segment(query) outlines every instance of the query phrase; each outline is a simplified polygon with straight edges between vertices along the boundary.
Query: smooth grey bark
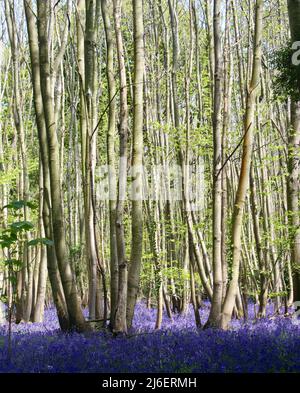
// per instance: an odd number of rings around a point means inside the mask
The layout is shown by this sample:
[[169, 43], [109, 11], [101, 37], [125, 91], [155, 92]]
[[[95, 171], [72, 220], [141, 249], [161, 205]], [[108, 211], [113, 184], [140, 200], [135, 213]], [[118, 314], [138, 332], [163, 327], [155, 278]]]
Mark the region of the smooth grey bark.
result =
[[[293, 283], [294, 301], [300, 301], [300, 213], [299, 205], [300, 195], [300, 101], [291, 103], [291, 126], [289, 131], [288, 144], [288, 169], [289, 173], [288, 182], [288, 205], [289, 221], [291, 245], [291, 261], [292, 265], [294, 282]], [[300, 0], [287, 0], [291, 37], [293, 42], [300, 41]], [[298, 89], [300, 93], [300, 79], [298, 76]]]
[[110, 19], [110, 8], [107, 0], [101, 0], [102, 14], [106, 38], [106, 65], [107, 69], [106, 73], [107, 77], [108, 87], [109, 112], [108, 117], [107, 144], [107, 160], [109, 168], [109, 209], [110, 231], [110, 272], [111, 276], [110, 281], [110, 294], [111, 306], [110, 321], [111, 327], [113, 327], [117, 304], [118, 294], [118, 263], [116, 225], [116, 171], [115, 167], [116, 163], [115, 152], [115, 139], [116, 129], [115, 125], [116, 105], [116, 86], [114, 74], [114, 50], [113, 31]]
[[127, 310], [126, 318], [128, 327], [131, 327], [133, 318], [135, 305], [139, 287], [143, 242], [143, 223], [142, 200], [142, 184], [143, 144], [143, 91], [143, 83], [145, 63], [144, 52], [144, 35], [143, 12], [143, 0], [132, 0], [134, 32], [134, 78], [133, 123], [133, 130], [132, 135], [133, 139], [132, 162], [132, 231], [131, 254], [128, 278], [128, 287]]
[[[26, 149], [23, 108], [21, 97], [22, 92], [20, 86], [20, 52], [16, 22], [15, 5], [11, 0], [5, 0], [5, 16], [10, 44], [11, 48], [13, 89], [13, 118], [18, 140], [18, 150], [20, 157], [21, 169], [19, 181], [19, 194], [22, 200], [28, 200], [29, 184]], [[16, 303], [16, 322], [24, 321], [28, 322], [30, 318], [32, 303], [32, 295], [33, 287], [32, 283], [33, 273], [31, 264], [29, 262], [29, 250], [24, 246], [22, 256], [22, 270], [18, 277], [18, 287]], [[27, 207], [23, 207], [24, 220], [29, 220], [29, 213]], [[29, 240], [28, 234], [26, 233], [27, 240]]]
[[118, 190], [116, 212], [116, 237], [118, 265], [118, 294], [116, 307], [115, 311], [113, 331], [116, 333], [127, 333], [127, 323], [126, 319], [127, 301], [128, 275], [128, 262], [126, 256], [126, 249], [124, 227], [124, 200], [126, 195], [127, 181], [128, 129], [128, 117], [127, 88], [125, 58], [123, 38], [121, 27], [122, 5], [122, 0], [113, 0], [114, 28], [115, 26], [116, 45], [118, 64], [119, 77], [120, 95], [119, 133], [119, 161], [118, 184]]
[[97, 131], [94, 131], [97, 123], [97, 108], [96, 104], [97, 86], [96, 47], [97, 15], [97, 7], [96, 0], [86, 0], [85, 14], [84, 49], [84, 79], [85, 83], [83, 87], [84, 91], [85, 107], [86, 120], [85, 145], [86, 150], [85, 155], [85, 170], [83, 174], [84, 212], [86, 247], [86, 251], [88, 263], [89, 279], [89, 297], [88, 301], [89, 311], [89, 316], [92, 320], [96, 318], [97, 300], [97, 281], [99, 280], [97, 268], [98, 258], [94, 220], [95, 213], [94, 208], [94, 194], [93, 189], [94, 185], [96, 158], [96, 143]]
[[257, 196], [253, 165], [252, 164], [250, 171], [250, 185], [251, 191], [250, 196], [251, 210], [253, 225], [253, 230], [254, 234], [257, 257], [260, 274], [260, 283], [259, 302], [259, 306], [258, 317], [265, 317], [266, 313], [266, 308], [268, 296], [268, 290], [267, 269], [267, 264], [263, 253], [262, 246], [260, 226], [259, 217], [259, 212], [257, 202]]
[[[49, 175], [48, 154], [46, 132], [43, 111], [43, 106], [40, 88], [39, 57], [39, 50], [35, 16], [33, 14], [31, 1], [24, 1], [24, 6], [26, 15], [32, 68], [32, 78], [36, 118], [41, 154], [41, 163], [43, 171], [43, 220], [47, 239], [52, 239], [52, 234], [50, 212], [50, 201], [49, 197], [50, 193]], [[55, 251], [53, 246], [47, 246], [47, 259], [50, 282], [52, 287], [53, 297], [57, 310], [61, 328], [64, 330], [68, 327], [68, 318], [64, 296], [56, 261]]]
[[222, 98], [223, 78], [221, 36], [221, 10], [222, 0], [214, 0], [213, 21], [214, 53], [214, 66], [213, 115], [212, 119], [213, 123], [213, 140], [214, 148], [213, 171], [213, 261], [213, 294], [211, 308], [208, 320], [205, 327], [218, 327], [221, 316], [222, 300], [223, 293], [222, 289], [223, 283], [222, 260], [222, 172], [221, 174], [222, 166]]
[[51, 207], [53, 231], [53, 236], [58, 266], [60, 274], [66, 302], [69, 317], [70, 329], [80, 331], [84, 331], [88, 328], [82, 312], [75, 282], [72, 272], [69, 259], [66, 241], [64, 224], [65, 220], [62, 205], [62, 199], [60, 177], [59, 150], [55, 117], [54, 105], [53, 88], [52, 84], [55, 79], [55, 75], [56, 67], [60, 62], [63, 55], [61, 51], [65, 48], [61, 47], [58, 55], [55, 60], [52, 71], [50, 67], [49, 40], [48, 36], [49, 14], [49, 10], [50, 2], [37, 2], [38, 26], [39, 52], [40, 68], [41, 92], [43, 102], [49, 157], [50, 180], [51, 196]]
[[[34, 291], [35, 297], [32, 303], [32, 313], [31, 320], [34, 322], [43, 322], [46, 291], [47, 281], [47, 259], [46, 246], [42, 245], [40, 248], [39, 253], [37, 253], [37, 258], [34, 275], [34, 279], [35, 287]], [[43, 211], [43, 174], [42, 163], [40, 166], [40, 175], [39, 183], [40, 188], [39, 193], [39, 232], [41, 237], [45, 239], [45, 234], [42, 215]]]
[[222, 317], [219, 325], [224, 329], [227, 329], [231, 318], [235, 303], [237, 294], [241, 253], [241, 233], [243, 220], [244, 206], [247, 192], [249, 185], [250, 171], [252, 155], [254, 134], [254, 126], [256, 101], [257, 93], [259, 87], [262, 50], [263, 14], [263, 0], [257, 0], [255, 10], [255, 24], [254, 41], [253, 56], [252, 75], [248, 91], [246, 102], [246, 111], [244, 121], [244, 128], [243, 151], [241, 167], [239, 176], [238, 187], [235, 200], [233, 215], [232, 238], [233, 255], [232, 268], [232, 276], [228, 288], [222, 309]]
[[[24, 0], [24, 4], [27, 26], [31, 63], [32, 77], [33, 93], [36, 121], [38, 132], [39, 144], [41, 153], [40, 157], [41, 161], [43, 177], [43, 205], [42, 209], [43, 221], [46, 238], [53, 240], [52, 232], [50, 190], [50, 181], [47, 140], [46, 129], [41, 91], [40, 71], [39, 60], [39, 48], [38, 35], [35, 16], [33, 12], [32, 4], [32, 0]], [[54, 303], [56, 308], [61, 329], [66, 331], [69, 327], [69, 319], [64, 295], [61, 280], [58, 269], [54, 246], [47, 246], [47, 265]]]

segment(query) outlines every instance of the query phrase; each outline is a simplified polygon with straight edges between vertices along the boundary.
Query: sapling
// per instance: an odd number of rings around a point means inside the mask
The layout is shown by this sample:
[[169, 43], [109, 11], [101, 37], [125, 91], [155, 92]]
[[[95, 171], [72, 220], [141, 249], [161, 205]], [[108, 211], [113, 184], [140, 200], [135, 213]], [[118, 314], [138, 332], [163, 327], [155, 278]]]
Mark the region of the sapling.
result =
[[[29, 237], [25, 235], [34, 230], [34, 225], [32, 222], [25, 220], [19, 220], [11, 222], [0, 234], [0, 246], [2, 249], [4, 258], [1, 262], [4, 269], [7, 269], [8, 273], [8, 287], [7, 296], [2, 295], [1, 299], [7, 306], [8, 332], [8, 361], [11, 361], [12, 351], [12, 325], [13, 313], [16, 302], [15, 297], [16, 290], [15, 289], [17, 282], [17, 273], [23, 269], [23, 263], [20, 250], [24, 250], [28, 247], [38, 245], [36, 244], [52, 245], [52, 241], [45, 238], [37, 238], [29, 240]], [[14, 201], [9, 204], [4, 206], [2, 209], [12, 209], [12, 219], [16, 218], [18, 210], [26, 208], [34, 209], [37, 207], [31, 202], [21, 200], [19, 201]]]

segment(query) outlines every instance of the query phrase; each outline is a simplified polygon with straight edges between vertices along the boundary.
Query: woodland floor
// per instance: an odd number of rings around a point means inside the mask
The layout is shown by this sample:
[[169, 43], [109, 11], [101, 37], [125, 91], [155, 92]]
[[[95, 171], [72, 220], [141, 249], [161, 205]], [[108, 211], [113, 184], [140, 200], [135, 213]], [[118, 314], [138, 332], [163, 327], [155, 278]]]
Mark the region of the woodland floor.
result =
[[[7, 325], [0, 327], [0, 372], [58, 373], [63, 372], [120, 372], [124, 373], [141, 372], [288, 372], [300, 372], [300, 321], [289, 317], [280, 316], [272, 317], [272, 305], [269, 305], [267, 318], [257, 321], [253, 317], [253, 305], [250, 306], [248, 322], [233, 320], [230, 331], [200, 330], [195, 329], [192, 309], [189, 309], [186, 316], [175, 316], [172, 323], [164, 314], [162, 329], [158, 331], [153, 330], [155, 319], [155, 310], [147, 310], [143, 304], [137, 304], [133, 330], [129, 338], [113, 338], [110, 333], [100, 331], [86, 335], [74, 334], [63, 334], [59, 331], [55, 310], [50, 308], [45, 311], [44, 323], [25, 324], [13, 325], [12, 360], [7, 361]], [[201, 310], [202, 324], [207, 319], [209, 308], [206, 303]]]

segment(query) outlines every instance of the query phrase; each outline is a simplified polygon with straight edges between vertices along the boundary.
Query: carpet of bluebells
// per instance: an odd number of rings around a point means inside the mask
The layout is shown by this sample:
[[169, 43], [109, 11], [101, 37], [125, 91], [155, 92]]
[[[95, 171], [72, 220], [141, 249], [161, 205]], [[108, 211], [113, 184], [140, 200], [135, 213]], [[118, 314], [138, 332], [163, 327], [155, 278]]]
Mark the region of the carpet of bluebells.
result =
[[[249, 307], [249, 321], [233, 320], [229, 331], [210, 330], [197, 330], [194, 325], [194, 315], [191, 307], [185, 316], [176, 315], [171, 322], [165, 314], [161, 331], [153, 331], [156, 309], [149, 310], [141, 302], [136, 309], [133, 329], [129, 337], [113, 337], [109, 332], [101, 331], [85, 334], [64, 334], [59, 331], [55, 310], [50, 308], [45, 311], [44, 323], [36, 323], [13, 325], [12, 359], [8, 362], [7, 351], [7, 325], [0, 326], [0, 372], [54, 373], [69, 372], [96, 372], [100, 373], [119, 372], [125, 373], [140, 372], [192, 372], [196, 373], [207, 372], [300, 372], [300, 321], [289, 317], [280, 316], [272, 317], [272, 305], [269, 304], [267, 318], [255, 321], [253, 305]], [[208, 316], [209, 306], [205, 303], [201, 310], [201, 319], [203, 324]]]

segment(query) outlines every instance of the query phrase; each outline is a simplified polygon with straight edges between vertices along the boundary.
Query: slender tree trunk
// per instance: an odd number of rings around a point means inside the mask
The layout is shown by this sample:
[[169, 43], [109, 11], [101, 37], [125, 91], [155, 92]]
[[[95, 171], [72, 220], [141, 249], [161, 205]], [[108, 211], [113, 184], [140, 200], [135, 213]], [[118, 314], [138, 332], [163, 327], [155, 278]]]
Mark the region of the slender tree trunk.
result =
[[106, 59], [107, 74], [109, 107], [107, 139], [107, 156], [109, 175], [109, 209], [110, 231], [110, 270], [111, 278], [110, 282], [111, 306], [110, 323], [113, 328], [114, 325], [114, 319], [116, 311], [118, 292], [118, 268], [116, 230], [116, 171], [115, 166], [116, 162], [115, 155], [115, 118], [116, 106], [115, 102], [116, 90], [114, 74], [114, 51], [113, 32], [110, 19], [110, 11], [107, 0], [102, 0], [101, 2], [103, 19], [106, 37], [107, 61]]
[[[46, 294], [47, 276], [47, 255], [45, 246], [42, 246], [38, 255], [39, 261], [36, 261], [38, 268], [36, 279], [37, 280], [36, 291], [36, 298], [33, 303], [32, 316], [32, 322], [43, 322], [45, 299]], [[40, 173], [40, 194], [39, 221], [39, 231], [41, 238], [45, 238], [45, 233], [43, 223], [42, 213], [43, 209], [43, 175], [42, 164], [41, 162]]]
[[[5, 16], [10, 44], [11, 45], [12, 63], [13, 91], [13, 112], [14, 124], [17, 132], [18, 146], [20, 157], [21, 168], [19, 185], [20, 187], [20, 199], [24, 200], [28, 199], [29, 186], [26, 149], [25, 134], [22, 105], [21, 98], [22, 90], [20, 87], [20, 50], [19, 46], [14, 3], [10, 0], [5, 0]], [[22, 261], [23, 263], [22, 272], [19, 276], [21, 289], [20, 294], [17, 298], [17, 304], [16, 321], [19, 322], [22, 320], [28, 322], [30, 318], [32, 302], [32, 292], [33, 288], [32, 283], [32, 266], [29, 262], [28, 248], [24, 247], [22, 255]], [[28, 210], [26, 206], [23, 207], [25, 221], [30, 219]], [[26, 233], [26, 237], [28, 240], [28, 234]]]
[[263, 0], [257, 0], [256, 3], [253, 60], [252, 76], [248, 91], [246, 103], [246, 111], [244, 123], [244, 133], [242, 161], [233, 215], [232, 242], [233, 248], [232, 277], [230, 281], [229, 286], [224, 302], [222, 313], [221, 328], [227, 329], [231, 317], [234, 306], [238, 288], [238, 284], [241, 250], [241, 233], [243, 218], [243, 211], [248, 187], [252, 154], [253, 146], [253, 141], [256, 99], [258, 89], [260, 80], [261, 56], [261, 45], [263, 25]]
[[57, 260], [68, 311], [70, 325], [70, 329], [74, 329], [78, 331], [83, 331], [88, 329], [82, 312], [74, 278], [71, 269], [68, 253], [65, 235], [64, 221], [64, 215], [62, 207], [62, 199], [60, 183], [59, 147], [56, 127], [54, 106], [53, 91], [51, 80], [55, 74], [55, 68], [51, 73], [50, 64], [48, 33], [49, 13], [49, 1], [37, 2], [38, 20], [38, 31], [39, 47], [40, 71], [41, 89], [43, 104], [48, 145], [51, 195], [51, 203], [53, 230], [53, 236]]
[[[289, 174], [288, 181], [288, 208], [290, 233], [291, 247], [291, 261], [294, 274], [293, 286], [294, 290], [294, 301], [300, 301], [300, 223], [299, 210], [300, 188], [300, 101], [291, 103], [291, 125], [289, 133], [288, 150], [289, 150], [288, 167]], [[292, 42], [300, 40], [300, 0], [287, 0]], [[300, 92], [300, 79], [298, 75], [298, 89]]]
[[[38, 35], [35, 16], [33, 12], [32, 0], [24, 0], [24, 5], [26, 17], [31, 63], [33, 91], [36, 121], [38, 131], [39, 143], [41, 154], [41, 161], [43, 176], [43, 206], [42, 210], [43, 218], [43, 222], [46, 238], [53, 240], [51, 209], [51, 200], [49, 165], [47, 139], [42, 97], [41, 92], [40, 67], [39, 60], [39, 48]], [[47, 264], [50, 282], [52, 290], [53, 300], [56, 308], [61, 330], [68, 330], [69, 326], [69, 319], [66, 302], [58, 269], [56, 255], [54, 246], [47, 245]]]
[[194, 258], [193, 247], [190, 235], [189, 237], [189, 260], [190, 278], [191, 298], [191, 300], [193, 307], [195, 319], [196, 327], [200, 328], [201, 326], [201, 322], [199, 310], [197, 303], [196, 296], [195, 286], [194, 267]]
[[85, 167], [83, 180], [85, 232], [86, 244], [86, 251], [88, 263], [89, 279], [89, 298], [88, 302], [89, 308], [89, 317], [95, 320], [97, 311], [97, 281], [99, 280], [97, 268], [98, 260], [95, 228], [94, 221], [95, 212], [94, 207], [94, 185], [96, 158], [96, 143], [97, 133], [96, 129], [97, 121], [96, 117], [97, 113], [96, 99], [97, 94], [96, 85], [97, 76], [96, 57], [96, 33], [98, 20], [96, 0], [86, 0], [85, 34], [84, 35], [84, 62], [85, 82], [84, 89], [85, 109], [86, 119], [85, 123], [86, 127], [85, 136], [86, 137], [85, 146], [86, 150], [85, 155]]
[[132, 0], [133, 12], [134, 34], [134, 91], [133, 114], [133, 131], [132, 135], [133, 139], [132, 168], [132, 232], [131, 255], [129, 272], [128, 277], [128, 288], [127, 311], [126, 317], [128, 327], [131, 327], [132, 323], [139, 285], [143, 242], [143, 224], [142, 201], [142, 196], [143, 172], [142, 168], [143, 160], [143, 90], [144, 64], [144, 36], [143, 13], [143, 0]]
[[260, 275], [260, 281], [259, 304], [259, 308], [258, 317], [265, 317], [266, 313], [266, 309], [268, 294], [268, 290], [267, 267], [266, 262], [263, 254], [262, 247], [260, 231], [259, 217], [259, 213], [257, 203], [257, 199], [256, 186], [254, 176], [254, 170], [252, 164], [250, 171], [250, 185], [251, 191], [250, 198], [253, 227], [256, 249], [258, 263], [259, 267]]
[[221, 316], [223, 275], [222, 270], [222, 181], [222, 119], [222, 94], [223, 76], [222, 61], [221, 38], [221, 0], [214, 0], [214, 16], [213, 20], [214, 42], [214, 62], [215, 66], [214, 71], [213, 120], [214, 161], [213, 186], [213, 297], [209, 317], [205, 327], [214, 327], [219, 326]]
[[114, 332], [119, 333], [127, 333], [127, 323], [126, 319], [127, 299], [128, 273], [128, 264], [126, 256], [126, 250], [124, 228], [124, 202], [126, 194], [127, 178], [127, 154], [128, 126], [127, 88], [123, 38], [121, 28], [122, 0], [113, 0], [115, 32], [116, 36], [117, 51], [120, 85], [120, 113], [119, 136], [120, 140], [119, 149], [119, 163], [118, 186], [118, 193], [116, 211], [116, 235], [117, 247], [118, 269], [119, 273], [118, 280], [118, 295], [117, 304], [115, 312], [115, 324], [113, 328]]

